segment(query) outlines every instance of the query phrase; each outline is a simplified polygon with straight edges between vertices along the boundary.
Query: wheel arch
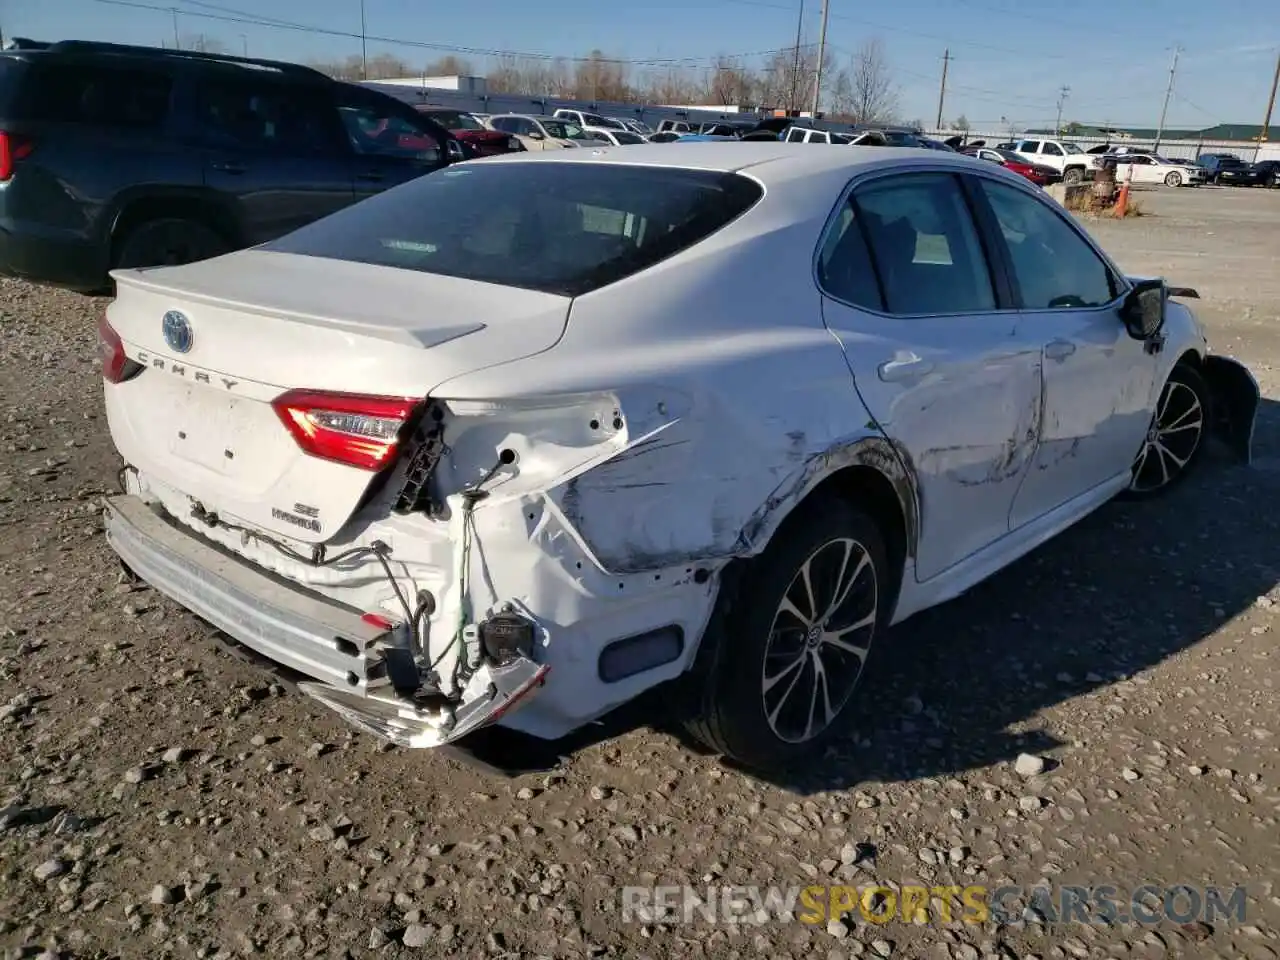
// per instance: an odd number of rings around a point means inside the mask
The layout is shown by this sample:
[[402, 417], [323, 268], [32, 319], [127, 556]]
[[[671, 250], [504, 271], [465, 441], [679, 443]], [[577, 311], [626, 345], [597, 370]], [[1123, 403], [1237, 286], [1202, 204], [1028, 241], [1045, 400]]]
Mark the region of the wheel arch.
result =
[[118, 199], [110, 228], [110, 263], [114, 265], [124, 239], [136, 227], [151, 220], [164, 219], [187, 219], [196, 221], [215, 231], [233, 248], [242, 246], [243, 232], [233, 212], [224, 201], [206, 192], [185, 190], [160, 190], [142, 188], [125, 193]]
[[834, 496], [865, 509], [880, 529], [892, 569], [896, 576], [892, 597], [894, 605], [909, 563], [914, 560], [919, 537], [920, 519], [920, 498], [917, 480], [908, 453], [882, 436], [868, 436], [828, 451], [812, 461], [786, 494], [772, 498], [761, 508], [743, 530], [742, 539], [750, 548], [737, 561], [747, 561], [763, 552], [774, 539], [784, 534], [788, 521], [807, 505], [824, 496]]

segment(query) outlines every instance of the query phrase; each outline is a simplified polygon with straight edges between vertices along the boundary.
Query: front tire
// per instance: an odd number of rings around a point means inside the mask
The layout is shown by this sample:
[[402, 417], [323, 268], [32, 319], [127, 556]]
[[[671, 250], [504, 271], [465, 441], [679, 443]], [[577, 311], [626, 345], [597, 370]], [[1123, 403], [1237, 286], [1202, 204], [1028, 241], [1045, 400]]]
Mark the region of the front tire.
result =
[[840, 731], [875, 636], [887, 625], [893, 581], [880, 528], [866, 513], [835, 497], [821, 497], [802, 506], [760, 556], [751, 561], [734, 589], [732, 602], [719, 610], [707, 637], [716, 644], [698, 715], [689, 722], [690, 732], [710, 748], [747, 767], [768, 771], [791, 768], [816, 756]]
[[1179, 187], [1182, 185], [1183, 181], [1182, 175], [1176, 171], [1172, 171], [1166, 176], [1164, 181], [1167, 186], [1174, 187]]
[[1182, 481], [1197, 464], [1203, 451], [1212, 419], [1212, 396], [1204, 379], [1197, 370], [1185, 364], [1178, 364], [1172, 371], [1159, 396], [1148, 433], [1132, 466], [1131, 483], [1125, 494], [1132, 499], [1144, 499], [1162, 495]]
[[1084, 180], [1084, 172], [1082, 168], [1068, 168], [1064, 173], [1064, 182], [1068, 184], [1078, 184]]

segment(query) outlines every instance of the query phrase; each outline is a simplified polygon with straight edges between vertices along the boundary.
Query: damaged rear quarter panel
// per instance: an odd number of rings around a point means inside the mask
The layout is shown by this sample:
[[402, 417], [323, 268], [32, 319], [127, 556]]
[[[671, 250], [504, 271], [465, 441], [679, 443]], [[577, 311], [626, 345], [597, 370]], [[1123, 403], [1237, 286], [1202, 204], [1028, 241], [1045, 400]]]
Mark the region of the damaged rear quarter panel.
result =
[[[766, 345], [758, 337], [714, 344], [717, 355], [702, 366], [703, 376], [679, 381], [666, 391], [645, 391], [650, 404], [662, 403], [673, 416], [665, 428], [634, 441], [610, 459], [553, 487], [546, 494], [603, 569], [618, 573], [632, 573], [724, 559], [758, 551], [774, 524], [826, 469], [829, 453], [879, 433], [868, 427], [837, 344], [823, 331]], [[805, 370], [806, 376], [779, 375], [786, 369]], [[628, 391], [620, 391], [621, 407], [628, 410]]]
[[622, 574], [717, 562], [758, 552], [793, 505], [829, 472], [864, 455], [891, 466], [898, 490], [909, 491], [903, 468], [860, 402], [840, 345], [823, 323], [819, 293], [811, 278], [811, 261], [818, 237], [846, 175], [833, 170], [830, 184], [814, 184], [812, 177], [774, 186], [758, 208], [706, 241], [650, 269], [573, 300], [564, 338], [546, 354], [475, 372], [442, 385], [436, 394], [446, 400], [600, 393], [616, 397], [623, 422], [621, 447], [604, 461], [570, 471], [544, 487], [543, 497], [602, 570]]

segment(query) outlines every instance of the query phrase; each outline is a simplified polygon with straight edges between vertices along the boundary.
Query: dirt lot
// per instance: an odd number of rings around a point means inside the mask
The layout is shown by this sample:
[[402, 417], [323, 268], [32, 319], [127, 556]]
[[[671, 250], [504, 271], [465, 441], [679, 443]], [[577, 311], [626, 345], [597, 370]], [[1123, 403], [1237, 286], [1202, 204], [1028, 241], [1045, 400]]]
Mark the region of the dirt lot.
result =
[[[1216, 461], [1165, 502], [1112, 505], [963, 599], [914, 619], [882, 642], [864, 687], [859, 733], [818, 771], [785, 786], [756, 781], [692, 752], [671, 734], [621, 721], [571, 752], [557, 770], [502, 780], [439, 754], [387, 750], [218, 648], [208, 627], [152, 592], [123, 585], [99, 529], [98, 498], [112, 488], [116, 463], [102, 415], [93, 326], [103, 303], [10, 282], [0, 284], [0, 579], [0, 946], [21, 957], [322, 957], [477, 956], [1046, 958], [1155, 956], [1274, 958], [1280, 955], [1280, 803], [1277, 623], [1280, 604], [1280, 191], [1205, 189], [1143, 192], [1144, 218], [1089, 224], [1127, 269], [1199, 287], [1214, 347], [1251, 362], [1267, 396], [1252, 471]], [[652, 884], [920, 883], [935, 884], [1247, 884], [1247, 920], [1133, 925], [804, 924], [643, 926], [620, 918], [619, 887]], [[1024, 751], [1049, 761], [1043, 774], [1021, 777], [1014, 761]], [[507, 745], [507, 759], [537, 759]]]

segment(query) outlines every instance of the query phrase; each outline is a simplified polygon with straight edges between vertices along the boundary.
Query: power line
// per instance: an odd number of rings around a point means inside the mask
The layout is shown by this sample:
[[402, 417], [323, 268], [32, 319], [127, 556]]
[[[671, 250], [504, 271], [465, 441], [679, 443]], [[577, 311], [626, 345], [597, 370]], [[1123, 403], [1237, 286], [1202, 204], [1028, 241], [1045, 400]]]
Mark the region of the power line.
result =
[[[725, 59], [745, 59], [771, 56], [781, 53], [791, 53], [790, 47], [729, 54], [694, 57], [672, 57], [632, 58], [559, 56], [551, 54], [489, 48], [481, 48], [369, 35], [365, 39], [372, 42], [472, 56], [505, 57], [553, 62], [558, 61], [574, 63], [607, 63], [633, 65], [666, 66], [691, 65]], [[357, 33], [260, 18], [253, 16], [236, 16], [183, 10], [184, 16], [224, 22], [245, 24], [355, 40], [361, 40], [361, 34]], [[93, 0], [93, 2], [122, 7], [169, 13], [175, 8], [131, 0]]]
[[[951, 46], [975, 48], [1017, 56], [1024, 61], [1028, 55], [1027, 48], [1017, 49], [988, 44], [976, 41], [956, 40], [950, 37], [881, 23], [841, 14], [831, 13], [830, 18], [877, 29], [947, 43]], [[722, 2], [759, 8], [792, 11], [792, 7], [763, 0], [722, 0]], [[1034, 56], [1038, 59], [1049, 59], [1070, 60], [1077, 63], [1081, 60], [1078, 53], [1066, 54], [1047, 53], [1036, 49]], [[1133, 66], [1132, 59], [1109, 59], [1091, 59], [1094, 64]]]

